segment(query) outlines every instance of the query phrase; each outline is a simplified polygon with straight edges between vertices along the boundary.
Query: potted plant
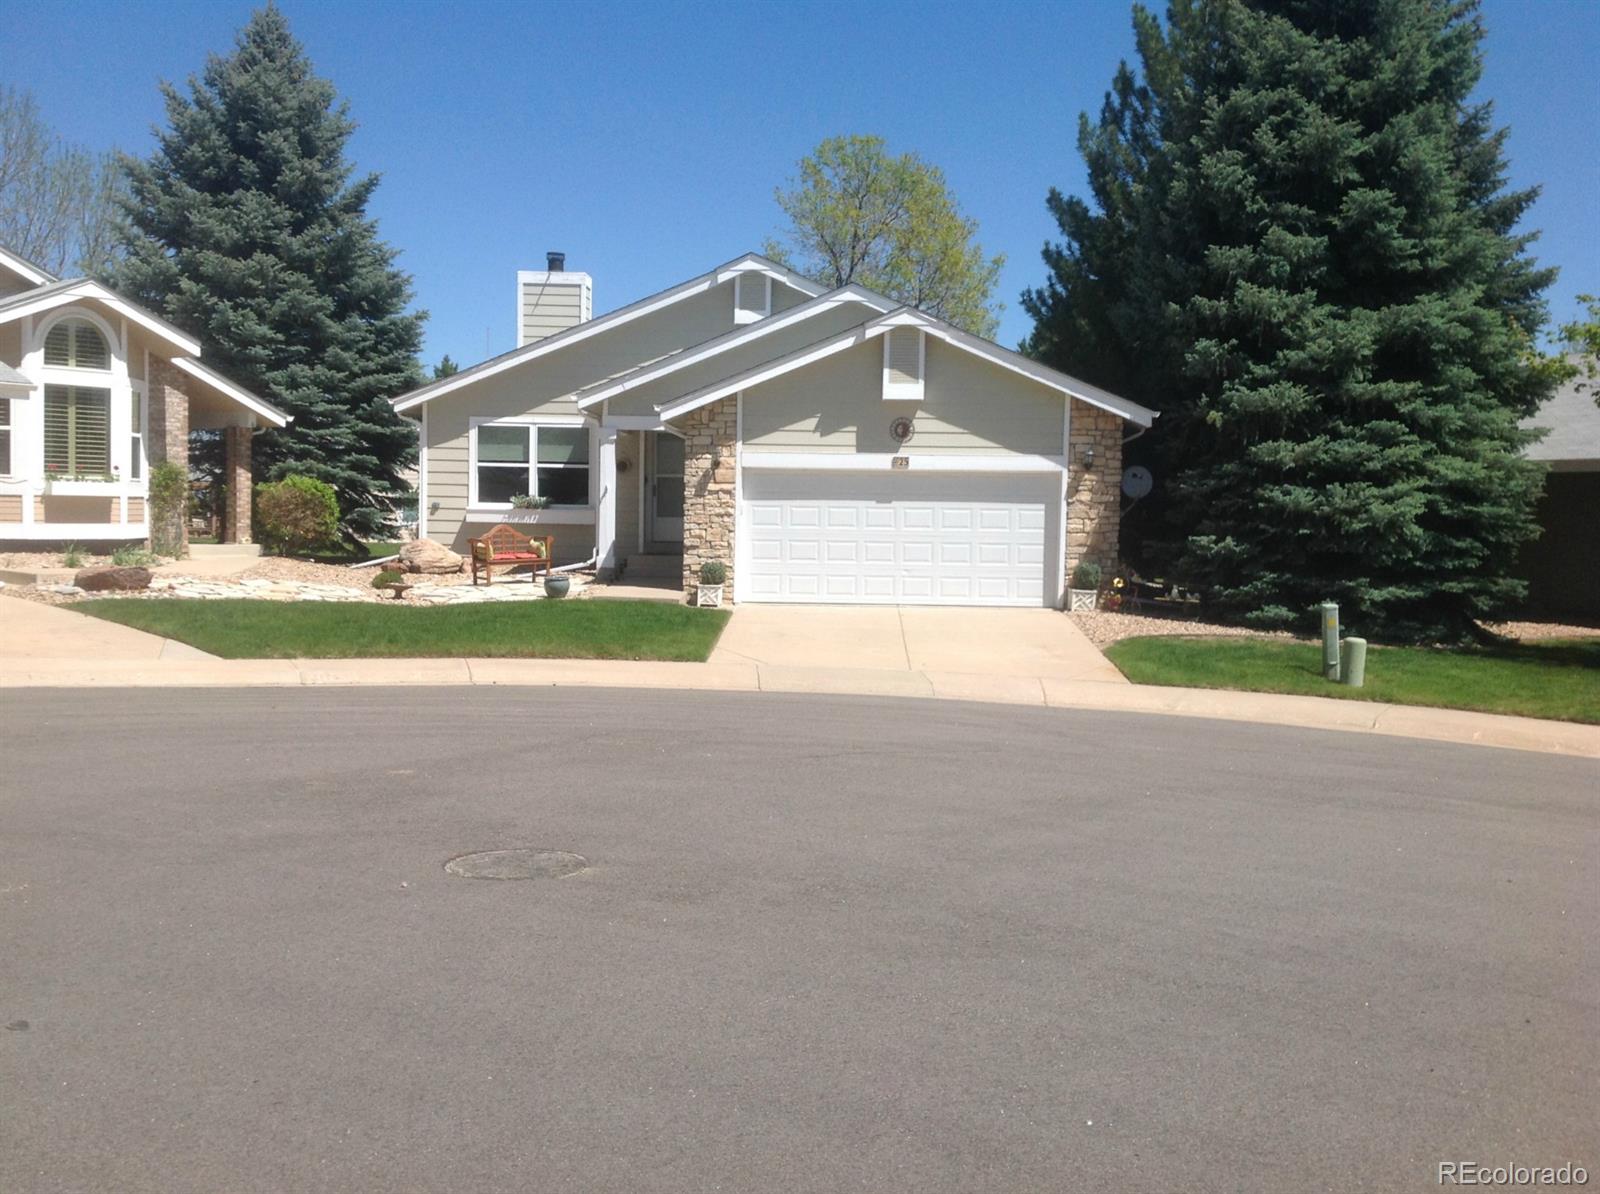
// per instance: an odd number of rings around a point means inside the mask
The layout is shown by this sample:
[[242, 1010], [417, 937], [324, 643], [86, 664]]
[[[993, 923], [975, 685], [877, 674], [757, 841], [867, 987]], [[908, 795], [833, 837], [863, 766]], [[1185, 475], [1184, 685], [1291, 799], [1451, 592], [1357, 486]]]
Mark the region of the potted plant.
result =
[[722, 604], [724, 587], [726, 580], [726, 565], [720, 561], [705, 561], [700, 568], [695, 604], [702, 608], [719, 608]]
[[511, 497], [510, 501], [513, 508], [534, 510], [546, 508], [549, 504], [549, 498], [545, 496], [535, 496], [523, 494], [516, 494]]
[[547, 597], [557, 599], [566, 597], [570, 590], [570, 577], [565, 574], [559, 574], [547, 572], [544, 579], [544, 592]]
[[1098, 564], [1085, 561], [1075, 565], [1070, 578], [1068, 594], [1069, 598], [1068, 609], [1072, 611], [1094, 611], [1096, 605], [1102, 570]]

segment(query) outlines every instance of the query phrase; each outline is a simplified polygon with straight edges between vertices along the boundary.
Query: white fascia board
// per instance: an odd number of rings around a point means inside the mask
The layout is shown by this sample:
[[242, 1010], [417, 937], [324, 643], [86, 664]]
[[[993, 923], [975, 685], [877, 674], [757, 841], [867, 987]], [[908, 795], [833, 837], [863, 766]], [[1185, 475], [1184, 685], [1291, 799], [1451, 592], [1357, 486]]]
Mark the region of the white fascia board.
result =
[[750, 388], [819, 359], [855, 346], [896, 327], [915, 326], [943, 341], [1061, 392], [1149, 429], [1158, 413], [1084, 383], [976, 336], [965, 333], [912, 308], [895, 309], [835, 338], [806, 348], [794, 354], [657, 407], [664, 421], [675, 419], [691, 411], [740, 390]]
[[[748, 470], [819, 471], [908, 471], [1052, 474], [1062, 472], [1066, 466], [1065, 457], [1034, 455], [993, 455], [974, 453], [867, 453], [812, 451], [763, 451], [747, 445], [741, 457], [742, 467]], [[897, 466], [896, 459], [905, 462]]]
[[13, 398], [27, 398], [31, 396], [34, 388], [31, 383], [21, 382], [0, 381], [0, 397]]
[[47, 284], [59, 280], [54, 275], [12, 252], [0, 245], [0, 263], [35, 286]]
[[720, 268], [717, 272], [718, 283], [731, 279], [740, 273], [759, 272], [811, 297], [817, 297], [827, 292], [827, 287], [757, 254], [748, 254]]
[[627, 431], [632, 430], [647, 431], [662, 430], [663, 426], [659, 417], [646, 415], [614, 415], [606, 414], [601, 419], [600, 425], [605, 428]]
[[796, 288], [821, 294], [821, 288], [751, 253], [685, 282], [562, 332], [527, 345], [391, 400], [395, 409], [401, 412], [496, 374], [712, 289], [726, 280], [725, 272], [752, 260], [764, 262], [771, 271]]
[[86, 281], [55, 290], [31, 302], [22, 301], [7, 307], [0, 314], [0, 324], [87, 300], [100, 302], [153, 334], [181, 352], [191, 356], [200, 356], [201, 347], [199, 343], [167, 322], [126, 301], [100, 284]]
[[620, 394], [803, 321], [847, 303], [857, 303], [882, 311], [882, 300], [863, 288], [849, 286], [817, 297], [781, 313], [741, 327], [696, 347], [673, 355], [652, 366], [636, 371], [578, 399], [579, 409], [588, 409]]
[[179, 369], [197, 378], [232, 400], [279, 428], [285, 427], [292, 420], [292, 416], [258, 398], [229, 380], [192, 359], [179, 357], [171, 362]]

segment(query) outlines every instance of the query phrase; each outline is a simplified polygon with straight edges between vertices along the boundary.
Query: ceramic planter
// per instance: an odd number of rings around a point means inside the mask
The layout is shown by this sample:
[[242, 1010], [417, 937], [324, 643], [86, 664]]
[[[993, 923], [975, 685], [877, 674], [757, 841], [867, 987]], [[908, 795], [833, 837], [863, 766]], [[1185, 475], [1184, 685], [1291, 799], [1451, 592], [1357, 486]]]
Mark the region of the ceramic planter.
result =
[[570, 590], [570, 577], [563, 575], [547, 575], [544, 580], [544, 589], [546, 597], [558, 599], [566, 597]]

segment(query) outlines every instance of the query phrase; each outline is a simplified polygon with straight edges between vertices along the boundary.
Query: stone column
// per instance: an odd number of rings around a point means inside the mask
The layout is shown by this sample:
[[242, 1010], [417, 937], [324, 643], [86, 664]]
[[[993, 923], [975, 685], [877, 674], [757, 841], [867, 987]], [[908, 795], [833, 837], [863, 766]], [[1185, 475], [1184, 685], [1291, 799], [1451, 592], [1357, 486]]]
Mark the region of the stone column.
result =
[[246, 426], [224, 428], [224, 446], [225, 454], [223, 475], [225, 490], [225, 507], [223, 513], [222, 542], [247, 544], [252, 542], [252, 469], [251, 444], [254, 428]]
[[[151, 468], [169, 462], [177, 465], [187, 473], [189, 461], [188, 446], [189, 422], [188, 399], [181, 373], [169, 361], [151, 356], [146, 387], [147, 421], [146, 451]], [[146, 502], [152, 541], [176, 546], [180, 554], [187, 554], [187, 513], [185, 500], [174, 510], [169, 512], [164, 525], [157, 527], [154, 508]]]
[[737, 428], [736, 397], [731, 396], [684, 415], [677, 425], [685, 437], [685, 478], [683, 575], [686, 594], [698, 583], [701, 563], [714, 560], [723, 562], [727, 569], [725, 601], [735, 600], [735, 452]]
[[[1109, 577], [1119, 564], [1119, 548], [1123, 422], [1119, 416], [1072, 399], [1068, 470], [1066, 573], [1070, 582], [1071, 570], [1080, 562], [1098, 563]], [[1085, 466], [1086, 451], [1092, 447], [1094, 454], [1093, 466]]]

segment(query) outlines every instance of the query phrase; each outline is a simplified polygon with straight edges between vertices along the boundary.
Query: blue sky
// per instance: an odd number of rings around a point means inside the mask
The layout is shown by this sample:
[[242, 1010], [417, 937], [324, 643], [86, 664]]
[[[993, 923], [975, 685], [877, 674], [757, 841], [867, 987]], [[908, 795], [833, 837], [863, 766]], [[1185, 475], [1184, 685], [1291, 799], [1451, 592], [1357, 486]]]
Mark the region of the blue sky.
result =
[[[1074, 141], [1079, 111], [1096, 110], [1118, 60], [1133, 53], [1128, 4], [1122, 0], [835, 3], [531, 3], [280, 0], [321, 74], [332, 79], [361, 125], [350, 148], [358, 167], [384, 176], [371, 210], [415, 280], [418, 305], [430, 311], [424, 357], [470, 363], [514, 345], [514, 271], [542, 267], [545, 249], [565, 249], [569, 267], [592, 273], [598, 314], [756, 248], [781, 225], [772, 191], [821, 138], [842, 132], [873, 132], [940, 165], [990, 252], [1004, 252], [1002, 343], [1015, 343], [1029, 328], [1017, 295], [1042, 279], [1039, 247], [1056, 232], [1042, 204], [1049, 185], [1081, 191], [1085, 179]], [[1486, 0], [1487, 66], [1483, 89], [1510, 135], [1511, 182], [1545, 187], [1529, 223], [1543, 232], [1537, 255], [1563, 271], [1549, 298], [1558, 321], [1577, 314], [1576, 292], [1600, 292], [1600, 236], [1595, 235], [1600, 149], [1593, 64], [1600, 47], [1600, 4], [1587, 0]], [[155, 83], [198, 72], [208, 51], [226, 52], [253, 5], [246, 0], [172, 0], [160, 4], [83, 0], [75, 3], [8, 6], [4, 81], [33, 91], [46, 118], [70, 141], [146, 154], [163, 111]]]

